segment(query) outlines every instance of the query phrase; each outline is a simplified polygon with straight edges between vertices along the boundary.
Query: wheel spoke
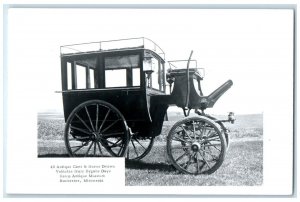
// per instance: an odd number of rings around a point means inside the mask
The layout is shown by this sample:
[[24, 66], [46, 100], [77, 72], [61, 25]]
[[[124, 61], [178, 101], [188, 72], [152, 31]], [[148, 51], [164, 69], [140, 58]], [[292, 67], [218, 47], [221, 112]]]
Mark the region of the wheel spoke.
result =
[[175, 147], [176, 146], [172, 147], [172, 151], [174, 149], [186, 149], [190, 146], [184, 146], [183, 145], [179, 146]]
[[206, 129], [205, 124], [201, 125], [203, 126], [203, 128], [200, 135], [200, 138], [202, 138], [206, 131]]
[[[182, 142], [188, 143], [189, 142], [179, 137], [175, 136], [172, 138], [172, 140]], [[174, 139], [175, 138], [177, 139]]]
[[142, 146], [145, 151], [146, 149], [136, 138], [135, 141], [141, 146], [141, 148]]
[[91, 132], [89, 132], [81, 128], [76, 127], [74, 126], [70, 126], [71, 129], [77, 130], [88, 135], [91, 135]]
[[82, 148], [88, 144], [83, 144], [80, 146], [74, 146], [69, 148], [73, 149], [71, 148], [79, 147], [74, 151], [73, 152], [74, 154]]
[[85, 154], [85, 156], [86, 158], [91, 148], [94, 143], [93, 141], [88, 148], [88, 149]]
[[199, 152], [198, 152], [206, 164], [209, 168], [210, 170], [211, 168], [209, 164], [205, 158], [206, 157], [202, 156], [203, 155]]
[[216, 149], [221, 152], [221, 150], [220, 149], [216, 147], [216, 144], [214, 145], [209, 142], [207, 143], [210, 145], [204, 145], [207, 146], [211, 146], [215, 148]]
[[212, 138], [205, 138], [205, 142], [214, 141], [218, 141], [219, 143], [220, 139], [219, 136], [216, 136]]
[[181, 124], [180, 128], [181, 127], [190, 140], [192, 140], [191, 136], [190, 136], [183, 126]]
[[101, 148], [101, 147], [98, 141], [96, 142], [101, 156], [102, 153], [103, 155]]
[[83, 121], [85, 120], [81, 120], [83, 119], [77, 114], [74, 115], [84, 124], [84, 125], [92, 134], [92, 131], [90, 127]]
[[137, 150], [136, 151], [136, 146], [134, 144], [132, 139], [131, 142], [133, 146], [134, 150], [136, 154], [136, 156], [139, 156]]
[[188, 152], [185, 152], [175, 160], [176, 162], [180, 160], [186, 155], [188, 155]]
[[96, 142], [94, 142], [94, 156], [96, 156]]
[[209, 154], [212, 158], [214, 160], [218, 160], [218, 156], [216, 156], [207, 151], [206, 151], [202, 149], [200, 150], [207, 154]]
[[110, 112], [110, 109], [108, 109], [108, 110], [103, 121], [102, 122], [98, 130], [98, 132], [99, 134], [104, 124], [105, 123], [108, 116]]
[[[213, 130], [209, 130], [207, 134], [206, 133], [205, 137], [209, 137], [209, 136], [212, 131]], [[203, 136], [202, 135], [202, 137], [203, 137]]]
[[189, 160], [187, 162], [179, 164], [179, 166], [185, 169], [186, 171], [188, 167], [190, 164], [191, 166], [192, 157], [190, 153], [189, 155]]
[[[130, 145], [130, 147], [128, 147], [127, 154], [127, 159], [135, 160], [139, 160], [146, 156], [150, 151], [153, 145], [154, 137], [150, 137], [149, 139], [141, 140], [137, 139], [136, 135], [137, 133], [132, 136], [129, 143]], [[132, 147], [131, 145], [132, 143]]]
[[197, 165], [197, 173], [200, 173], [201, 170], [200, 169], [199, 161], [197, 153], [195, 153], [197, 163], [196, 167]]
[[123, 147], [121, 147], [117, 155], [118, 157], [120, 155], [122, 150], [123, 150]]
[[105, 131], [106, 131], [119, 121], [121, 120], [119, 119], [116, 120], [102, 131], [103, 134]]
[[97, 103], [96, 108], [96, 120], [95, 127], [95, 131], [98, 131], [98, 126], [99, 112], [99, 106]]
[[206, 142], [210, 145], [204, 145], [208, 147], [213, 146], [213, 147], [216, 146], [221, 146], [221, 144], [213, 144], [209, 142]]
[[88, 116], [89, 121], [93, 131], [95, 131], [95, 129], [92, 122], [90, 115], [88, 111], [87, 106], [85, 106], [85, 109]]
[[209, 136], [205, 137], [208, 139], [209, 138], [217, 137], [219, 135], [216, 133], [217, 132], [213, 133]]

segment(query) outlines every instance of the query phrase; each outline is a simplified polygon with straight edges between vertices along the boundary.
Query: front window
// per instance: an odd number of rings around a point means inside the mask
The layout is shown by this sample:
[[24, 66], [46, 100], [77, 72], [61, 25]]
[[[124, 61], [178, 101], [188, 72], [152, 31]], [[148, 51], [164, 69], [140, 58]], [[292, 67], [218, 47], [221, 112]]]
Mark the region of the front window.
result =
[[127, 55], [123, 56], [118, 56], [106, 57], [104, 61], [105, 65], [105, 87], [119, 87], [136, 86], [140, 86], [140, 74], [139, 59], [139, 55]]
[[157, 90], [164, 91], [163, 78], [164, 72], [164, 68], [163, 63], [161, 63], [158, 59], [154, 57], [149, 55], [150, 54], [145, 54], [143, 65], [143, 71], [145, 72], [146, 76], [146, 84], [148, 88], [156, 89]]

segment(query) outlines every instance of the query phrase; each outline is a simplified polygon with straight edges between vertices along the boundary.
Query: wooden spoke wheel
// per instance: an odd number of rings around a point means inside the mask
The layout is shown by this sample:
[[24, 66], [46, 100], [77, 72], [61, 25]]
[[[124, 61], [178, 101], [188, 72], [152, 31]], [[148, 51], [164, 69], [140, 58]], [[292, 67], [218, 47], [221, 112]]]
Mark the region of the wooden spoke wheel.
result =
[[98, 100], [92, 100], [83, 103], [76, 107], [71, 113], [66, 122], [64, 138], [66, 147], [69, 155], [73, 157], [99, 157], [108, 156], [120, 157], [124, 156], [128, 145], [129, 137], [128, 127], [124, 118], [120, 111], [112, 105], [104, 101]]
[[132, 160], [140, 160], [146, 156], [151, 150], [153, 146], [155, 137], [144, 138], [140, 138], [134, 135], [133, 135], [128, 145], [128, 149], [127, 151], [126, 158]]
[[174, 167], [178, 170], [184, 173], [191, 174], [210, 174], [216, 171], [220, 167], [224, 160], [227, 146], [226, 141], [224, 135], [220, 130], [218, 125], [214, 121], [202, 116], [197, 117], [191, 117], [185, 118], [181, 120], [174, 124], [169, 133], [167, 139], [167, 153], [170, 160]]

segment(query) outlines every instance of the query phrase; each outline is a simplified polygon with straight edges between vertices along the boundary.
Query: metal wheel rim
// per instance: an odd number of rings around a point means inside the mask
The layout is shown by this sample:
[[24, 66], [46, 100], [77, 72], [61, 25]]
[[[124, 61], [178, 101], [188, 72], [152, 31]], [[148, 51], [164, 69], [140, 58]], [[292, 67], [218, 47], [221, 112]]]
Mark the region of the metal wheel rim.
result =
[[[120, 157], [125, 155], [128, 144], [129, 137], [127, 124], [123, 116], [119, 111], [119, 110], [112, 105], [104, 101], [98, 100], [91, 100], [81, 104], [74, 109], [67, 120], [65, 128], [65, 144], [69, 155], [73, 157], [92, 157], [115, 156]], [[113, 130], [120, 130], [112, 133]], [[101, 111], [106, 112], [101, 114]]]
[[127, 151], [126, 158], [130, 160], [140, 160], [146, 156], [151, 150], [153, 146], [155, 137], [152, 137], [144, 139], [138, 139], [138, 138], [133, 136], [130, 141], [128, 145], [128, 149]]
[[[168, 156], [171, 162], [176, 169], [184, 173], [193, 174], [210, 174], [216, 171], [221, 165], [225, 157], [226, 148], [226, 144], [224, 136], [219, 129], [217, 125], [212, 121], [205, 117], [190, 117], [182, 120], [174, 124], [168, 135], [167, 140], [167, 148]], [[196, 131], [195, 133], [191, 133], [192, 130]]]

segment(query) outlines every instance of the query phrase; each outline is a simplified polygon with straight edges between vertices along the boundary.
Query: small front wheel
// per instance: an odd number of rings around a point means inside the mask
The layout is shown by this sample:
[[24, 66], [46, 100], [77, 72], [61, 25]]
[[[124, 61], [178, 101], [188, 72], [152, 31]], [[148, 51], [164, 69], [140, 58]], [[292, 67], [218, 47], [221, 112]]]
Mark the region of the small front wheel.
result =
[[184, 173], [191, 174], [210, 174], [216, 171], [222, 164], [225, 157], [226, 149], [226, 142], [225, 138], [223, 134], [220, 130], [218, 125], [214, 121], [202, 116], [197, 117], [191, 117], [185, 118], [181, 120], [174, 124], [169, 133], [167, 139], [167, 153], [170, 160], [174, 167], [178, 170]]

